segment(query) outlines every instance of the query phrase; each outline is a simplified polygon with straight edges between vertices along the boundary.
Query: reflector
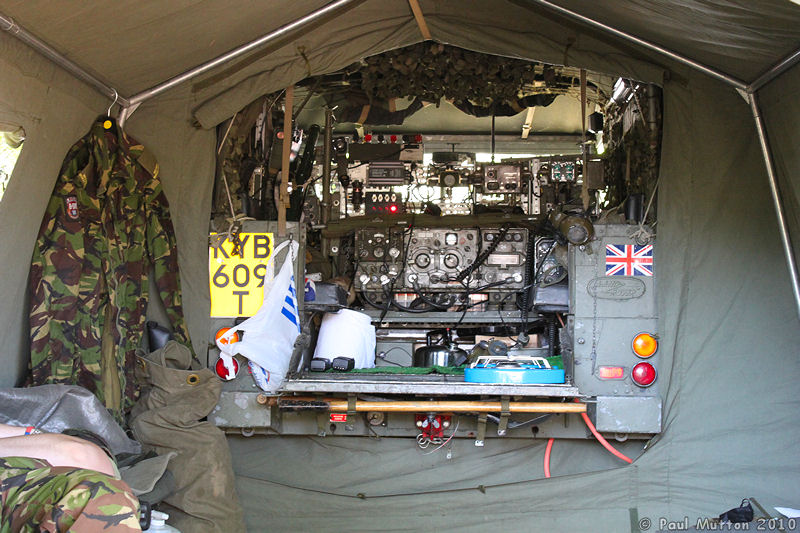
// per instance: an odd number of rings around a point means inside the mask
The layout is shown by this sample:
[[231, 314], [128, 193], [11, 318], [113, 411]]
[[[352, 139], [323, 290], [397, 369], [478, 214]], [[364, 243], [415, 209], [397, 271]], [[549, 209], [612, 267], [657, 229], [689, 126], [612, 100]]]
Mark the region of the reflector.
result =
[[636, 335], [632, 343], [632, 349], [636, 355], [642, 358], [648, 358], [655, 354], [658, 348], [658, 342], [652, 334], [648, 333], [641, 333]]
[[[238, 331], [229, 338], [219, 342], [226, 345], [235, 343], [240, 341], [239, 335]], [[218, 330], [215, 335], [215, 340], [219, 340], [224, 334], [231, 329], [228, 327], [223, 327]]]
[[600, 366], [598, 370], [598, 377], [601, 379], [624, 379], [624, 368], [620, 366]]

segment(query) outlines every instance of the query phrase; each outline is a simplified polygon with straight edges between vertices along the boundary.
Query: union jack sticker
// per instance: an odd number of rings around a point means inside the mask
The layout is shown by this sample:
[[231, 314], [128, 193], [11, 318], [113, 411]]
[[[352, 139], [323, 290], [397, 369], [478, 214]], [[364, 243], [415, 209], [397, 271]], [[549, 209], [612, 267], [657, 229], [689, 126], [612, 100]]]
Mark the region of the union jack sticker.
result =
[[608, 244], [606, 247], [606, 276], [639, 276], [652, 277], [654, 264], [653, 255], [653, 245], [622, 245]]

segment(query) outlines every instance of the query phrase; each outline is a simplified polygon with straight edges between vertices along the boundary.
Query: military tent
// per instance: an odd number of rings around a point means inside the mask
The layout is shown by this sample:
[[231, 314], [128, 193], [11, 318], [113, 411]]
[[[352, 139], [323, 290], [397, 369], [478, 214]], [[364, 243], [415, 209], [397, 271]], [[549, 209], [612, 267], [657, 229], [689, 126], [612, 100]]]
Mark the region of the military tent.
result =
[[[21, 384], [28, 359], [26, 278], [39, 224], [66, 150], [114, 100], [126, 107], [125, 128], [156, 155], [178, 238], [186, 317], [197, 352], [204, 353], [208, 327], [207, 228], [215, 165], [216, 127], [253, 100], [311, 75], [334, 71], [364, 57], [429, 39], [481, 52], [571, 66], [654, 83], [664, 88], [664, 121], [659, 202], [659, 304], [664, 404], [663, 431], [631, 465], [621, 465], [592, 442], [556, 444], [552, 479], [542, 479], [543, 440], [496, 442], [481, 450], [465, 439], [454, 444], [452, 457], [422, 455], [403, 439], [231, 437], [239, 493], [250, 531], [498, 530], [503, 531], [635, 531], [665, 527], [661, 521], [714, 516], [752, 496], [765, 506], [800, 507], [800, 424], [793, 418], [800, 410], [800, 375], [797, 268], [793, 261], [799, 243], [800, 143], [800, 5], [789, 0], [610, 0], [602, 3], [571, 0], [466, 0], [238, 2], [211, 0], [89, 2], [0, 0], [1, 36], [0, 123], [24, 127], [25, 144], [0, 207], [2, 263], [0, 321], [4, 387]], [[216, 58], [220, 59], [190, 78], [181, 75]], [[248, 43], [255, 43], [241, 53], [225, 55]]]

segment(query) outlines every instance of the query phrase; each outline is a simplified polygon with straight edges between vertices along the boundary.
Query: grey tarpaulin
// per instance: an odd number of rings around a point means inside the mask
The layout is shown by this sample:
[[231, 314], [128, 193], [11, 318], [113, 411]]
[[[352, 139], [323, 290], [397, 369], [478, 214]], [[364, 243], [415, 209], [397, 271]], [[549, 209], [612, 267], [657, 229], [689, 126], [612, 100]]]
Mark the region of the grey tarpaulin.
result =
[[91, 431], [104, 439], [114, 454], [129, 453], [139, 453], [141, 449], [140, 444], [130, 438], [91, 392], [81, 387], [62, 385], [44, 385], [36, 387], [0, 389], [0, 422], [20, 426], [32, 425], [47, 432], [59, 433], [66, 429], [83, 429]]
[[[406, 531], [421, 530], [631, 531], [631, 517], [672, 518], [714, 516], [752, 495], [765, 505], [800, 506], [799, 425], [795, 419], [800, 403], [800, 333], [757, 138], [747, 103], [733, 89], [644, 49], [569, 22], [526, 1], [420, 1], [434, 39], [474, 49], [576, 66], [663, 83], [665, 107], [657, 250], [662, 364], [659, 370], [665, 396], [664, 431], [631, 466], [620, 466], [593, 442], [556, 442], [552, 480], [541, 479], [542, 443], [490, 440], [484, 450], [474, 450], [468, 441], [457, 441], [451, 461], [440, 455], [421, 457], [410, 440], [231, 438], [240, 495], [250, 530]], [[309, 72], [297, 46], [305, 46], [312, 73], [326, 72], [373, 53], [420, 40], [407, 3], [367, 0], [347, 13], [277, 45], [271, 54], [256, 52], [143, 104], [126, 125], [158, 158], [176, 226], [189, 327], [197, 350], [203, 353], [208, 318], [206, 229], [214, 168], [214, 131], [193, 126], [212, 127], [263, 93], [296, 82]], [[325, 1], [235, 5], [227, 1], [159, 3], [118, 2], [112, 7], [79, 7], [75, 3], [3, 0], [0, 9], [131, 95], [323, 5]], [[0, 246], [3, 262], [0, 345], [9, 371], [0, 378], [9, 387], [21, 378], [26, 360], [24, 290], [28, 263], [41, 216], [65, 150], [110, 103], [4, 33], [0, 38], [0, 120], [24, 126], [28, 139], [0, 211]], [[789, 1], [621, 0], [594, 3], [555, 0], [562, 5], [661, 44], [749, 81], [800, 46], [800, 6]], [[800, 70], [797, 65], [761, 90], [760, 95], [794, 243], [800, 242], [798, 219]], [[72, 20], [103, 31], [75, 32]]]

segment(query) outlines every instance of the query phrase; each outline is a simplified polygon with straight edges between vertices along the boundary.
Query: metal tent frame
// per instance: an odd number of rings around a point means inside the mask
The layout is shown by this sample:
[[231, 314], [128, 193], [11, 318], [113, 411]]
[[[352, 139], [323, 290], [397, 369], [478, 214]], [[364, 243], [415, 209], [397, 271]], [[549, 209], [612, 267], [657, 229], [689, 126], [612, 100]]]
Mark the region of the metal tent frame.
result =
[[[721, 81], [737, 90], [749, 103], [759, 139], [787, 266], [789, 271], [797, 311], [800, 318], [800, 276], [786, 218], [784, 206], [775, 170], [772, 153], [757, 96], [759, 90], [800, 61], [800, 49], [790, 54], [773, 65], [752, 82], [748, 83], [726, 73], [654, 43], [590, 18], [546, 0], [523, 0], [515, 3], [529, 9], [540, 6], [563, 17], [592, 27], [660, 54]], [[262, 47], [294, 31], [302, 29], [325, 15], [339, 16], [344, 10], [365, 0], [335, 0], [322, 7], [265, 35], [130, 97], [120, 96], [116, 90], [58, 52], [45, 42], [18, 25], [10, 18], [0, 13], [0, 27], [18, 38], [78, 78], [121, 105], [118, 121], [122, 124], [140, 104], [180, 84], [251, 51]], [[415, 0], [408, 0], [424, 39], [431, 38], [421, 10]]]

